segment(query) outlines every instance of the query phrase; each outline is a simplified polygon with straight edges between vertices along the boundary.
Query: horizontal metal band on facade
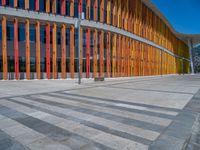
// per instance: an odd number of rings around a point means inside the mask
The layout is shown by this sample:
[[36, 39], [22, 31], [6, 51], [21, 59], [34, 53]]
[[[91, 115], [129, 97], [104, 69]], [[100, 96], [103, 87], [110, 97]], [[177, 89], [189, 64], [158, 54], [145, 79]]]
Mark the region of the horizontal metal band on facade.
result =
[[[47, 22], [70, 25], [75, 25], [78, 20], [78, 18], [68, 17], [64, 16], [38, 12], [25, 10], [21, 9], [11, 8], [0, 6], [0, 16], [4, 16], [2, 15], [8, 16], [11, 18], [9, 19], [16, 17], [20, 18], [25, 21], [25, 19], [29, 19], [34, 22], [37, 20], [41, 21], [41, 24], [45, 24]], [[149, 45], [159, 49], [177, 58], [185, 60], [190, 62], [190, 60], [186, 58], [179, 56], [175, 54], [163, 47], [158, 45], [153, 42], [146, 39], [138, 36], [132, 33], [126, 31], [122, 29], [109, 25], [98, 22], [87, 20], [82, 20], [81, 22], [81, 26], [84, 27], [88, 27], [106, 31], [109, 32], [122, 35], [132, 39]]]

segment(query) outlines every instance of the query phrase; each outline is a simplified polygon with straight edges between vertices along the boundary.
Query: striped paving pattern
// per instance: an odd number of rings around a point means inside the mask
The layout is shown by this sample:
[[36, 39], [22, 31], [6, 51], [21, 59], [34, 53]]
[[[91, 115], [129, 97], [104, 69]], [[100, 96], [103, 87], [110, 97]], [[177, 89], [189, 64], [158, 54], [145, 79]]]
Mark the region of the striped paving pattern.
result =
[[[72, 92], [67, 90], [38, 94], [32, 94], [19, 96], [5, 97], [0, 99], [0, 149], [2, 150], [10, 148], [16, 150], [56, 150], [54, 149], [63, 150], [131, 150], [147, 150], [154, 142], [160, 138], [162, 134], [173, 122], [182, 110], [180, 108], [151, 105], [143, 103], [132, 102], [128, 100], [121, 100], [111, 97], [104, 98], [85, 92], [89, 89], [81, 89], [81, 93], [78, 89]], [[95, 87], [90, 90], [94, 90], [101, 91], [101, 88], [106, 89], [115, 88], [128, 83], [122, 83], [120, 84]], [[84, 91], [86, 94], [82, 94]]]

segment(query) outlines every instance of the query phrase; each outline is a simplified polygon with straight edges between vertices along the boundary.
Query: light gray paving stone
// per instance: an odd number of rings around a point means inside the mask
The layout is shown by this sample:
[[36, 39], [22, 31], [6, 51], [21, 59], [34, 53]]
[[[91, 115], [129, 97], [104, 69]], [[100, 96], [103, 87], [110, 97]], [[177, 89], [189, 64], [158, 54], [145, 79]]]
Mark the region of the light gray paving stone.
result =
[[11, 127], [19, 125], [17, 123], [13, 122], [12, 121], [10, 118], [4, 118], [6, 119], [2, 119], [0, 125], [0, 129], [3, 129]]
[[[7, 128], [1, 129], [12, 137], [17, 137], [26, 133], [28, 134], [31, 133], [31, 130], [28, 128], [20, 124], [17, 124], [19, 125], [9, 127]], [[13, 123], [17, 123], [15, 122], [13, 121]]]
[[91, 137], [91, 139], [96, 136], [101, 134], [102, 132], [101, 131], [85, 126], [81, 125], [78, 127], [73, 129], [73, 132], [78, 134], [83, 135], [87, 137]]
[[5, 119], [5, 117], [1, 115], [0, 116], [0, 120]]
[[47, 138], [44, 138], [40, 139], [32, 143], [27, 145], [31, 150], [72, 150], [72, 149], [65, 145], [61, 144], [58, 143], [51, 140]]
[[31, 131], [28, 132], [23, 134], [16, 137], [14, 138], [18, 141], [21, 141], [19, 142], [25, 145], [27, 145], [41, 139], [45, 138], [45, 135], [38, 133], [34, 131], [31, 132]]
[[137, 148], [143, 150], [147, 150], [148, 148], [148, 146], [135, 142], [128, 140], [126, 140], [122, 138], [107, 134], [103, 133], [99, 135], [98, 134], [95, 138], [94, 136], [94, 140], [99, 142], [103, 144], [113, 148], [119, 150], [126, 148], [128, 146], [129, 146], [136, 149]]

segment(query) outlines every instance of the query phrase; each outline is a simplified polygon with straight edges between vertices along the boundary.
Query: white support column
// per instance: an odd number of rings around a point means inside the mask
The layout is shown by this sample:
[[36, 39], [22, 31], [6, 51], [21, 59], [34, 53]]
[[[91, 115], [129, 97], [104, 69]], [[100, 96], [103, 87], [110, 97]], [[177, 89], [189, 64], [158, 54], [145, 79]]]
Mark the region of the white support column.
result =
[[188, 43], [190, 56], [190, 64], [191, 70], [191, 74], [194, 74], [194, 69], [193, 56], [192, 50], [193, 48], [193, 44], [191, 39], [188, 39]]

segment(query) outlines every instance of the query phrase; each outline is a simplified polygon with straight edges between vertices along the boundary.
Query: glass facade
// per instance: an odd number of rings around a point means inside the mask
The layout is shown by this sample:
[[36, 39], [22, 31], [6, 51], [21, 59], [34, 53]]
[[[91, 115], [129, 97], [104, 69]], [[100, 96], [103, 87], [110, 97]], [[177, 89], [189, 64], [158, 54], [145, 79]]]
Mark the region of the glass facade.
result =
[[[82, 63], [82, 71], [85, 75], [89, 64], [90, 78], [96, 69], [98, 76], [103, 69], [103, 76], [109, 76], [104, 73], [110, 74], [114, 78], [116, 70], [121, 71], [121, 75], [126, 76], [131, 75], [128, 72], [129, 68], [132, 68], [132, 74], [137, 75], [145, 75], [145, 64], [147, 67], [147, 63], [152, 62], [151, 66], [157, 67], [155, 72], [151, 72], [152, 75], [159, 73], [159, 64], [160, 60], [159, 53], [161, 51], [155, 48], [151, 50], [148, 46], [140, 42], [134, 44], [131, 50], [135, 52], [130, 52], [131, 45], [128, 41], [128, 37], [120, 38], [121, 42], [121, 47], [118, 47], [118, 35], [114, 35], [114, 33], [110, 33], [110, 39], [108, 39], [108, 32], [106, 31], [97, 30], [97, 39], [95, 35], [95, 29], [91, 29], [87, 33], [87, 27], [82, 28]], [[131, 31], [126, 14], [127, 13], [125, 7], [130, 10], [130, 6], [123, 4], [122, 6], [119, 1], [109, 0], [97, 0], [97, 5], [95, 4], [95, 0], [90, 0], [90, 4], [87, 4], [88, 0], [82, 0], [82, 9], [86, 19], [95, 20], [95, 13], [97, 18], [97, 22], [100, 22], [104, 24], [108, 23], [113, 26], [119, 26], [123, 29], [138, 35], [153, 41], [155, 43], [165, 47], [162, 44], [165, 39], [160, 43], [156, 39], [158, 35], [154, 34], [156, 38], [152, 39], [143, 35], [147, 33], [144, 26], [140, 32], [140, 27], [132, 25], [135, 28]], [[47, 71], [47, 63], [48, 58], [47, 53], [47, 45], [46, 40], [47, 36], [45, 22], [41, 21], [39, 33], [40, 39], [39, 43], [40, 47], [40, 51], [39, 55], [37, 54], [36, 37], [37, 34], [35, 20], [30, 21], [29, 35], [30, 45], [30, 79], [36, 79], [37, 70], [36, 59], [37, 61], [39, 56], [40, 63], [40, 77], [41, 79], [45, 78]], [[67, 25], [65, 34], [66, 38], [66, 67], [66, 72], [69, 79], [72, 69], [76, 74], [78, 71], [78, 30], [73, 27], [74, 32], [71, 31], [71, 25]], [[50, 25], [50, 68], [51, 78], [54, 71], [53, 68], [53, 64], [56, 64], [56, 71], [58, 78], [61, 78], [62, 70], [62, 45], [61, 24], [56, 24], [56, 39], [53, 40], [52, 22]], [[27, 58], [26, 53], [26, 43], [25, 20], [20, 19], [18, 25], [18, 59], [20, 79], [25, 79], [27, 66], [26, 65]], [[16, 72], [15, 65], [14, 38], [14, 21], [9, 18], [6, 22], [7, 54], [7, 68], [9, 76], [9, 79], [14, 79], [14, 73]], [[48, 6], [45, 0], [39, 0], [39, 7], [35, 0], [29, 0], [29, 7], [27, 9], [33, 11], [37, 8], [39, 12], [45, 13], [49, 7], [50, 13], [55, 12], [56, 17], [57, 16], [61, 15], [62, 9], [62, 0], [56, 0], [55, 6], [51, 1]], [[78, 8], [79, 0], [65, 0], [65, 16], [78, 17]], [[3, 63], [2, 40], [2, 24], [0, 24], [0, 79], [3, 79]], [[22, 0], [17, 0], [17, 9], [25, 9], [26, 5], [26, 1]], [[146, 55], [142, 53], [146, 47], [152, 52], [152, 59], [158, 59], [150, 61]], [[6, 0], [5, 7], [14, 7], [14, 0]], [[56, 43], [56, 62], [53, 59], [53, 43]], [[176, 45], [181, 45], [181, 49], [187, 49], [184, 44], [180, 43]], [[73, 57], [74, 63], [74, 68], [72, 68], [72, 61], [71, 64], [69, 59]], [[89, 57], [86, 56], [88, 45], [90, 49], [89, 53]], [[145, 20], [146, 14], [143, 14], [142, 21]], [[118, 10], [121, 6], [121, 14], [118, 14]], [[73, 11], [70, 12], [70, 7], [74, 6]], [[173, 57], [171, 61], [178, 63]], [[138, 61], [136, 65], [131, 60]], [[159, 30], [152, 30], [151, 32], [155, 31], [161, 33]], [[70, 41], [74, 41], [74, 45], [71, 45]], [[108, 57], [108, 43], [110, 50]], [[86, 39], [89, 33], [90, 39]], [[177, 52], [173, 49], [171, 49], [172, 52]], [[2, 0], [0, 0], [0, 5], [2, 5]], [[152, 24], [152, 28], [157, 27]], [[171, 39], [175, 39], [173, 34]], [[97, 62], [97, 66], [94, 66], [95, 62]], [[171, 33], [169, 30], [168, 37]], [[135, 17], [139, 17], [137, 13]], [[152, 22], [155, 20], [152, 17]], [[168, 46], [169, 50], [172, 47]], [[75, 56], [70, 56], [71, 53]], [[186, 52], [184, 56], [188, 55]], [[172, 62], [171, 67], [174, 65]], [[167, 53], [165, 57], [168, 57]], [[131, 64], [133, 66], [127, 66]], [[170, 71], [172, 72], [176, 69]], [[55, 11], [52, 9], [55, 8]], [[121, 20], [117, 20], [121, 18]], [[56, 42], [52, 41], [56, 40]]]
[[26, 57], [25, 42], [25, 28], [24, 24], [21, 24], [21, 22], [18, 26], [18, 36], [19, 48], [18, 52], [19, 54], [19, 59], [18, 57], [19, 61], [19, 65], [20, 79], [25, 79], [25, 75], [24, 74], [26, 71]]
[[70, 70], [70, 29], [68, 29], [70, 28], [66, 29], [66, 72], [68, 72], [69, 74]]
[[[35, 71], [36, 73], [36, 45], [35, 47], [36, 39], [36, 35], [35, 26], [34, 25], [30, 25], [30, 72], [34, 73]], [[34, 76], [31, 76], [31, 78], [34, 78]]]

